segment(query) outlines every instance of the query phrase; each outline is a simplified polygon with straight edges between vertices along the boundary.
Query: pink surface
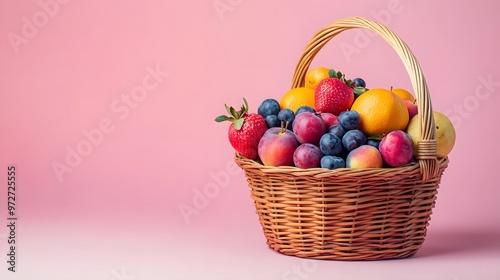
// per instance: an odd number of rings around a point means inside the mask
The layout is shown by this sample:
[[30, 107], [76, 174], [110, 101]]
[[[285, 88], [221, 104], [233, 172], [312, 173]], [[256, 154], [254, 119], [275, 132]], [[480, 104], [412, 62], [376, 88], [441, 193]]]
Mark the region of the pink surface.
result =
[[[193, 1], [91, 1], [73, 0], [1, 1], [0, 6], [0, 132], [0, 210], [0, 277], [4, 279], [324, 279], [500, 279], [500, 231], [497, 174], [498, 142], [496, 138], [500, 85], [500, 73], [496, 64], [500, 41], [493, 28], [500, 24], [497, 12], [500, 5], [493, 1], [419, 1], [401, 0], [333, 2], [329, 1], [292, 1], [282, 4], [272, 1], [219, 0]], [[231, 148], [226, 138], [227, 124], [217, 124], [212, 119], [224, 112], [223, 103], [238, 105], [245, 96], [254, 112], [262, 100], [270, 97], [279, 99], [289, 88], [293, 69], [306, 43], [318, 29], [336, 19], [354, 15], [382, 21], [402, 37], [418, 58], [430, 88], [434, 110], [446, 113], [455, 124], [458, 138], [443, 179], [426, 241], [417, 255], [410, 259], [375, 262], [330, 262], [310, 261], [284, 256], [267, 249], [242, 172], [235, 167]], [[410, 87], [409, 79], [399, 59], [385, 42], [353, 30], [335, 37], [316, 58], [312, 66], [326, 65], [366, 79], [369, 87]], [[17, 273], [7, 272], [7, 168], [10, 164], [17, 167]], [[180, 209], [191, 209], [192, 215], [182, 215]], [[199, 199], [205, 190], [209, 198]]]

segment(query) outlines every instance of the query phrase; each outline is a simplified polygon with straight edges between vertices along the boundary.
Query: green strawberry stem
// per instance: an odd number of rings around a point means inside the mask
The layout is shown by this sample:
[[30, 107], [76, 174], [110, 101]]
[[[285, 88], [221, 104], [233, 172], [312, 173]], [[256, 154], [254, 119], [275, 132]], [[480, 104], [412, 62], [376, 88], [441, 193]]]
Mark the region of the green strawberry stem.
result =
[[337, 76], [337, 72], [333, 69], [329, 69], [329, 77], [334, 78], [338, 77]]
[[233, 123], [236, 130], [240, 130], [243, 125], [245, 116], [248, 112], [248, 105], [247, 101], [244, 97], [243, 99], [244, 103], [239, 111], [225, 104], [225, 108], [229, 115], [230, 116], [222, 115], [221, 115], [215, 118], [215, 121], [218, 122], [229, 121]]
[[356, 87], [353, 80], [347, 79], [345, 78], [345, 74], [339, 71], [335, 71], [334, 69], [330, 69], [329, 72], [329, 77], [332, 78], [336, 78], [340, 80], [352, 89], [356, 97], [357, 97], [368, 90], [367, 88], [363, 87]]
[[386, 134], [372, 134], [374, 135], [370, 135], [366, 138], [369, 139], [376, 140], [380, 140], [386, 136]]
[[353, 91], [356, 97], [360, 96], [362, 94], [368, 90], [367, 88], [363, 87], [355, 87], [354, 86]]

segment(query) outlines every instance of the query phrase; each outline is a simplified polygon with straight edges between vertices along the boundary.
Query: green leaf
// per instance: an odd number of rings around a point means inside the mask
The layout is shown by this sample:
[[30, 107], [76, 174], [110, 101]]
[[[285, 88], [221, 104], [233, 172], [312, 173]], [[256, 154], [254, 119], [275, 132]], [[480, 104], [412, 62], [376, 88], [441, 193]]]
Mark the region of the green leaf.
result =
[[366, 138], [369, 139], [376, 140], [380, 140], [386, 135], [382, 134], [372, 134], [374, 135], [370, 135]]
[[230, 115], [234, 117], [235, 119], [239, 119], [240, 115], [233, 107], [230, 107]]
[[230, 118], [224, 115], [222, 115], [215, 118], [216, 123], [217, 122], [220, 122], [227, 121], [233, 118]]
[[340, 79], [341, 79], [343, 75], [340, 71], [338, 72], [337, 73], [337, 78]]
[[356, 96], [358, 96], [367, 91], [367, 89], [363, 87], [357, 87], [353, 88], [353, 91]]
[[244, 118], [238, 118], [240, 119], [236, 119], [234, 122], [234, 127], [236, 130], [240, 130], [244, 122]]
[[240, 115], [241, 117], [245, 115], [248, 111], [249, 108], [247, 100], [244, 98], [243, 97], [244, 105], [242, 105], [241, 115]]
[[248, 103], [246, 99], [247, 98], [243, 98], [245, 108], [248, 108]]
[[225, 108], [229, 115], [231, 115], [231, 111], [229, 106], [226, 104], [224, 104]]
[[329, 72], [329, 77], [333, 78], [337, 77], [337, 74], [335, 70], [334, 69], [330, 69]]

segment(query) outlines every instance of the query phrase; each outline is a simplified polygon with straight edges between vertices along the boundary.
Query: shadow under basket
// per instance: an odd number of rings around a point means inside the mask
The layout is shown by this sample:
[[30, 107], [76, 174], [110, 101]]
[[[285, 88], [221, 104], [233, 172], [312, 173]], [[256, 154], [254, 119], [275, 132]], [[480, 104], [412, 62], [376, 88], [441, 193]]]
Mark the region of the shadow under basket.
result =
[[409, 75], [418, 105], [420, 128], [420, 138], [415, 150], [415, 161], [401, 167], [393, 168], [357, 169], [343, 168], [331, 170], [321, 168], [307, 169], [265, 166], [261, 163], [236, 154], [235, 161], [244, 171], [262, 228], [269, 247], [283, 254], [306, 258], [336, 260], [376, 260], [408, 257], [414, 255], [420, 248], [424, 240], [442, 175], [449, 163], [448, 158], [436, 159], [435, 125], [431, 101], [427, 85], [419, 64], [407, 45], [393, 32], [380, 23], [359, 17], [353, 17], [335, 21], [317, 32], [306, 47], [295, 69], [291, 88], [304, 86], [305, 76], [315, 55], [329, 40], [344, 31], [354, 28], [362, 28], [372, 31], [389, 43], [400, 57]]

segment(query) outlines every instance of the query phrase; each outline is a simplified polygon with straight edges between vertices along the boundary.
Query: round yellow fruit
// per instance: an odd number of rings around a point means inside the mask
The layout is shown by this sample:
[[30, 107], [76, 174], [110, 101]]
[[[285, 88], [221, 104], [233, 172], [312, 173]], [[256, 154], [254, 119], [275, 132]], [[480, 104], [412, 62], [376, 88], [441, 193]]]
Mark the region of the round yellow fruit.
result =
[[[456, 132], [452, 123], [447, 116], [439, 112], [433, 112], [436, 128], [436, 132], [435, 136], [437, 147], [437, 158], [444, 158], [450, 153], [454, 146], [456, 138]], [[407, 133], [411, 136], [414, 147], [414, 151], [416, 151], [417, 143], [420, 139], [420, 129], [419, 114], [416, 114], [410, 121], [407, 128]]]
[[329, 69], [325, 67], [318, 67], [310, 70], [306, 73], [305, 80], [305, 87], [311, 88], [311, 89], [315, 90], [319, 82], [324, 79], [329, 78]]
[[291, 110], [295, 113], [298, 108], [302, 106], [309, 106], [314, 108], [315, 104], [314, 98], [315, 92], [313, 89], [305, 87], [298, 87], [291, 90], [284, 94], [280, 102], [280, 109], [284, 109], [287, 108]]
[[407, 99], [411, 101], [413, 103], [415, 103], [415, 99], [413, 95], [408, 91], [404, 89], [400, 88], [394, 88], [393, 87], [392, 92], [398, 96], [403, 99]]
[[402, 99], [387, 89], [375, 88], [376, 89], [371, 89], [360, 95], [354, 102], [351, 109], [359, 113], [360, 119], [359, 129], [367, 135], [380, 135], [387, 134], [394, 130], [405, 130], [409, 121], [409, 116], [407, 107]]

